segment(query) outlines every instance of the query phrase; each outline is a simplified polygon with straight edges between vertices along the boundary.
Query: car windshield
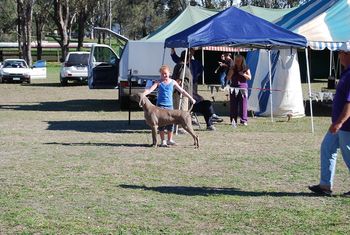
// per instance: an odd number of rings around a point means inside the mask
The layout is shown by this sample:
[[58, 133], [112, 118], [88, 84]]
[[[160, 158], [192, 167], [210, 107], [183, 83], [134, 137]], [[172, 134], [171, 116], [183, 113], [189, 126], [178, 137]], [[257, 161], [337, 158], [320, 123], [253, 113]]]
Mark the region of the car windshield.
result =
[[22, 61], [5, 61], [4, 66], [2, 67], [7, 68], [25, 68], [27, 67], [25, 63]]
[[89, 54], [70, 54], [67, 62], [70, 65], [88, 65], [88, 62]]

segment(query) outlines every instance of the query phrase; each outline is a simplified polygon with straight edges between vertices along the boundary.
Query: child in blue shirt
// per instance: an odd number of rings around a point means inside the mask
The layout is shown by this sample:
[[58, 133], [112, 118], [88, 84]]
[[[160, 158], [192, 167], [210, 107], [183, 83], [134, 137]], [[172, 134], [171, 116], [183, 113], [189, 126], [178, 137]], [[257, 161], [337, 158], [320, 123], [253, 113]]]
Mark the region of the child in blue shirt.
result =
[[[184, 89], [182, 89], [176, 81], [170, 78], [170, 68], [166, 65], [162, 65], [159, 71], [160, 73], [160, 81], [155, 82], [150, 88], [146, 89], [143, 93], [144, 95], [148, 95], [158, 87], [157, 106], [161, 108], [168, 109], [173, 109], [173, 96], [174, 88], [184, 95], [190, 99], [193, 104], [196, 102]], [[173, 132], [173, 125], [169, 125], [164, 127], [159, 127], [159, 132], [161, 140], [161, 147], [165, 147], [169, 145], [176, 145], [176, 142], [172, 140]], [[167, 131], [167, 135], [168, 139], [166, 142], [164, 132], [165, 128]]]

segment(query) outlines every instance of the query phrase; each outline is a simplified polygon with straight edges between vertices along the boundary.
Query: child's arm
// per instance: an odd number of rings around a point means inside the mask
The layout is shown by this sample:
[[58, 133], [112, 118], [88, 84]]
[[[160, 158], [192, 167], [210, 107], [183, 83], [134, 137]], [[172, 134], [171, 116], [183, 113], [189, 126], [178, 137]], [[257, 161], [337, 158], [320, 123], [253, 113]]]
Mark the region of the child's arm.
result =
[[181, 93], [185, 96], [189, 98], [194, 105], [196, 102], [196, 100], [182, 88], [181, 88], [177, 82], [175, 80], [174, 83], [174, 87]]
[[144, 90], [143, 95], [146, 96], [156, 89], [159, 83], [157, 82], [156, 82], [149, 88]]

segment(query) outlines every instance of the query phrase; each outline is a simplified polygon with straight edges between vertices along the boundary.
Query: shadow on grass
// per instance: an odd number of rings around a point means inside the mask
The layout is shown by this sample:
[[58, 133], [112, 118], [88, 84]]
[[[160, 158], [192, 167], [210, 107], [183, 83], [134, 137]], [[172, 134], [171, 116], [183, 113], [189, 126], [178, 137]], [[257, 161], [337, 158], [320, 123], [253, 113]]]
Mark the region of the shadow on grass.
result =
[[40, 87], [63, 87], [61, 88], [68, 87], [83, 86], [87, 86], [87, 82], [69, 82], [67, 86], [63, 86], [58, 82], [36, 82], [28, 84], [26, 83], [22, 83], [23, 86]]
[[227, 188], [205, 187], [198, 187], [176, 186], [166, 186], [152, 187], [133, 185], [127, 185], [123, 184], [118, 186], [127, 189], [134, 189], [151, 191], [155, 191], [161, 193], [170, 194], [174, 194], [188, 196], [200, 196], [221, 195], [244, 196], [252, 196], [256, 197], [263, 196], [283, 197], [300, 196], [318, 196], [312, 193], [296, 192], [267, 192], [243, 191], [239, 189], [235, 188]]
[[44, 143], [44, 144], [49, 145], [55, 145], [72, 146], [98, 146], [115, 147], [152, 147], [152, 145], [150, 144], [125, 144], [107, 143], [93, 143], [89, 142], [87, 143], [64, 143], [52, 142]]
[[149, 127], [146, 124], [144, 120], [131, 120], [130, 126], [128, 123], [128, 120], [121, 120], [109, 121], [111, 120], [103, 121], [95, 121], [84, 120], [80, 121], [47, 121], [48, 126], [47, 130], [62, 131], [76, 131], [81, 132], [104, 133], [150, 133], [151, 131]]
[[30, 84], [21, 84], [24, 86], [39, 87], [61, 87], [61, 84], [59, 83], [32, 83]]
[[76, 100], [60, 101], [42, 102], [38, 104], [18, 104], [0, 105], [0, 109], [7, 110], [34, 111], [69, 111], [73, 112], [82, 111], [89, 111], [94, 112], [103, 111], [110, 112], [115, 111], [119, 111], [120, 107], [118, 100], [105, 100], [87, 99], [85, 100]]

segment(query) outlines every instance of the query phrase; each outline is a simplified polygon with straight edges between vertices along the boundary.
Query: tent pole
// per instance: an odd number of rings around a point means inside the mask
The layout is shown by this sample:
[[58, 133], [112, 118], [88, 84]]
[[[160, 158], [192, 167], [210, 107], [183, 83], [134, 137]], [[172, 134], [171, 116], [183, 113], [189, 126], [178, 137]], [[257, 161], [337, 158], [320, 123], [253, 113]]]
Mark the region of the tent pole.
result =
[[[186, 68], [187, 60], [189, 49], [186, 49], [185, 51], [184, 66], [183, 72], [181, 80], [182, 81], [181, 86], [182, 89], [184, 85], [185, 72]], [[182, 99], [182, 94], [181, 92], [180, 98]]]
[[[202, 47], [202, 65], [204, 69], [205, 60], [204, 55], [204, 50]], [[202, 77], [202, 84], [205, 85], [205, 77], [204, 70], [203, 68]]]
[[308, 85], [308, 90], [309, 100], [310, 108], [311, 124], [312, 133], [314, 133], [314, 129], [313, 114], [311, 93], [311, 89], [310, 74], [309, 66], [308, 55], [308, 48], [305, 48], [306, 64], [307, 71]]
[[332, 75], [332, 67], [333, 65], [332, 60], [333, 56], [333, 52], [334, 51], [330, 50], [330, 62], [329, 73], [329, 77], [333, 76]]
[[[184, 86], [185, 72], [187, 65], [186, 67], [188, 54], [189, 49], [186, 49], [185, 52], [184, 64], [183, 73], [181, 79], [181, 88], [185, 87]], [[181, 110], [182, 108], [182, 104], [183, 96], [181, 92], [180, 94], [179, 106], [178, 109]], [[177, 136], [178, 132], [178, 125], [176, 125], [175, 129], [175, 133]]]
[[268, 50], [268, 56], [269, 60], [268, 58], [269, 64], [269, 74], [270, 90], [270, 106], [271, 118], [271, 122], [273, 122], [273, 105], [272, 90], [272, 81], [271, 66], [271, 50]]

